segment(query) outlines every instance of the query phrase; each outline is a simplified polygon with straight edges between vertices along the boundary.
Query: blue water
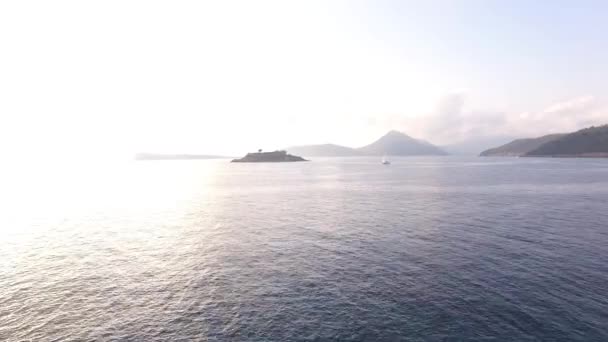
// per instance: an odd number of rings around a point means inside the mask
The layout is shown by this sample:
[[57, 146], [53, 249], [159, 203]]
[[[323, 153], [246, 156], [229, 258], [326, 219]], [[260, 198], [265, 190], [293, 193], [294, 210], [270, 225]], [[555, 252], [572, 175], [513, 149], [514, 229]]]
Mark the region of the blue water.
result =
[[362, 158], [320, 159], [307, 163], [263, 164], [231, 164], [224, 161], [176, 161], [130, 162], [90, 176], [81, 171], [80, 176], [15, 186], [18, 203], [6, 202], [0, 244], [0, 341], [328, 341], [608, 341], [608, 160], [427, 157], [423, 158], [392, 158], [392, 166], [379, 165], [379, 160]]

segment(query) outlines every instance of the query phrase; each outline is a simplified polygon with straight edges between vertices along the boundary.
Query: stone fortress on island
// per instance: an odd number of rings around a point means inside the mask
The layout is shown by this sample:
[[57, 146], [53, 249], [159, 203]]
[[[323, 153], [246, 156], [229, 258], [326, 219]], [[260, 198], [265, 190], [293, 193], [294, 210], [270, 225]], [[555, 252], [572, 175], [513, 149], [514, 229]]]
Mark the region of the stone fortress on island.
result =
[[301, 157], [288, 154], [287, 152], [283, 150], [271, 152], [264, 152], [260, 149], [255, 153], [248, 153], [245, 157], [238, 159], [233, 159], [232, 162], [289, 162], [308, 161]]

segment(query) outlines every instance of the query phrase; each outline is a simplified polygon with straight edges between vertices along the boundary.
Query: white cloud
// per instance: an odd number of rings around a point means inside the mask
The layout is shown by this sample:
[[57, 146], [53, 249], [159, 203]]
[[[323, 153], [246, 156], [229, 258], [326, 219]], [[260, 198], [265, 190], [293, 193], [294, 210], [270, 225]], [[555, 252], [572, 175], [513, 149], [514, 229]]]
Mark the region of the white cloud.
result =
[[537, 136], [552, 133], [566, 133], [594, 125], [599, 125], [608, 123], [608, 106], [598, 100], [593, 96], [585, 95], [554, 103], [549, 105], [544, 109], [539, 111], [520, 113], [517, 115], [509, 115], [505, 128], [515, 133], [520, 136]]
[[608, 107], [592, 96], [586, 95], [554, 103], [541, 110], [517, 113], [504, 111], [480, 110], [467, 108], [467, 95], [463, 92], [446, 95], [438, 104], [435, 110], [429, 114], [413, 120], [408, 118], [402, 122], [401, 129], [407, 132], [418, 133], [421, 137], [438, 144], [447, 144], [476, 139], [501, 136], [524, 137], [533, 137], [553, 133], [569, 132], [594, 125], [608, 124]]

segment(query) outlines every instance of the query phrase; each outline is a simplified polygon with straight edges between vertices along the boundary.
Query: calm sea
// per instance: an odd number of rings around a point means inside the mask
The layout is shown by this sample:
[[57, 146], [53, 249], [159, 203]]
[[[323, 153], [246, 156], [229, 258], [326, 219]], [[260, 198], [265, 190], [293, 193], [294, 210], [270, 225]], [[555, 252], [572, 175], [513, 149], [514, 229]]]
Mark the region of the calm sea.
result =
[[4, 181], [0, 227], [0, 341], [442, 341], [608, 341], [608, 160], [432, 157], [426, 158], [393, 158], [391, 166], [382, 166], [378, 158], [317, 159], [309, 163], [231, 164], [224, 160], [202, 161], [141, 161], [102, 167], [75, 166], [69, 170], [39, 164]]

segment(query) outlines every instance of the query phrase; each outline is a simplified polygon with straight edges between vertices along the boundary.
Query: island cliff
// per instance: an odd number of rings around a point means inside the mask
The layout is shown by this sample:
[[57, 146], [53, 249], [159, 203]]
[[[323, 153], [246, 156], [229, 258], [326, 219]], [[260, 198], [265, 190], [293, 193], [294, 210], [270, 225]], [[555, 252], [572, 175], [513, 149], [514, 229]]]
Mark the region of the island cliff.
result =
[[564, 134], [553, 134], [537, 138], [516, 140], [508, 144], [482, 152], [479, 156], [510, 156], [535, 157], [608, 157], [608, 125], [586, 128], [572, 133]]
[[301, 157], [288, 154], [286, 151], [275, 151], [273, 152], [268, 152], [248, 153], [245, 157], [238, 159], [234, 159], [230, 162], [287, 162], [308, 161]]
[[548, 142], [528, 152], [523, 156], [528, 157], [603, 157], [608, 157], [608, 125], [599, 126], [597, 127], [593, 126], [566, 135], [560, 138]]
[[480, 153], [480, 156], [490, 156], [513, 157], [523, 156], [530, 152], [551, 141], [559, 139], [567, 134], [551, 134], [535, 138], [531, 138], [517, 139], [498, 147], [486, 150]]

